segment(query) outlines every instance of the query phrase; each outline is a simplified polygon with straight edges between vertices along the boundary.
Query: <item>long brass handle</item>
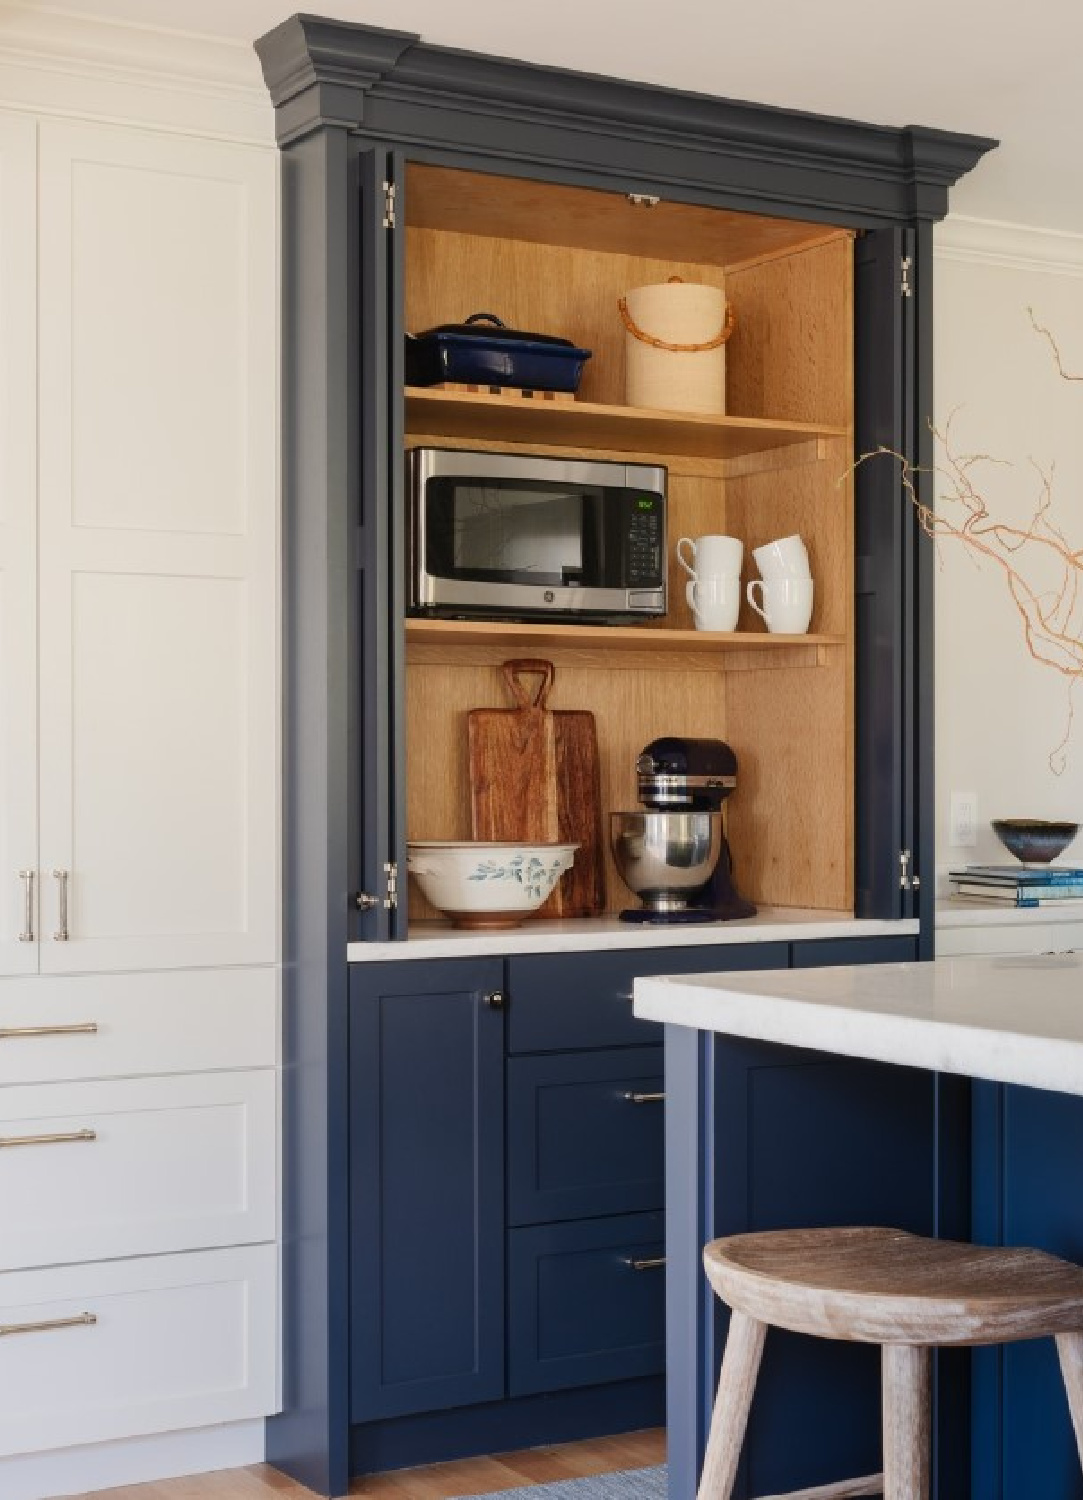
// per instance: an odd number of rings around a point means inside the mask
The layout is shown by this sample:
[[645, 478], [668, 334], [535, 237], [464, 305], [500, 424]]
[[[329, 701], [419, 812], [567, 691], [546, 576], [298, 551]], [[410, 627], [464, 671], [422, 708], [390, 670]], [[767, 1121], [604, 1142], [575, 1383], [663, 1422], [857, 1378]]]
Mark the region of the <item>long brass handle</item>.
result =
[[0, 1027], [0, 1040], [8, 1039], [83, 1034], [95, 1034], [100, 1030], [97, 1022], [19, 1027]]
[[24, 887], [24, 914], [23, 927], [19, 934], [19, 941], [26, 943], [35, 941], [34, 922], [34, 889], [35, 871], [31, 869], [24, 869], [19, 871], [19, 875]]
[[623, 1099], [636, 1105], [664, 1102], [666, 1097], [665, 1092], [636, 1092], [628, 1091], [623, 1094]]
[[0, 1337], [15, 1335], [52, 1331], [71, 1327], [95, 1325], [98, 1321], [97, 1315], [88, 1311], [76, 1316], [40, 1322], [31, 1322], [19, 1324], [0, 1324]]
[[91, 1129], [83, 1129], [78, 1131], [72, 1132], [18, 1136], [0, 1137], [0, 1149], [14, 1147], [69, 1143], [94, 1142], [97, 1138], [97, 1132]]
[[623, 1257], [623, 1263], [634, 1271], [639, 1272], [661, 1268], [666, 1265], [666, 1256], [641, 1258], [629, 1257]]
[[53, 935], [54, 941], [65, 942], [69, 940], [68, 921], [68, 885], [69, 871], [61, 869], [55, 869], [51, 872], [58, 882], [58, 926]]

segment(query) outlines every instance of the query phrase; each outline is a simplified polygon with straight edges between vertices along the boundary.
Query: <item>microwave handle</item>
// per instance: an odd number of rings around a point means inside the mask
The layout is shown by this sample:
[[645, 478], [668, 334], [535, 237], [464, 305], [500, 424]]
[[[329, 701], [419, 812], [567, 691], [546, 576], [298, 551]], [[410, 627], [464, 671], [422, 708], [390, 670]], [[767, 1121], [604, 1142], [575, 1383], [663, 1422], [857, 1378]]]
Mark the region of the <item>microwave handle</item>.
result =
[[[504, 662], [502, 669], [504, 678], [518, 708], [544, 710], [555, 679], [555, 669], [553, 663], [544, 659], [520, 658]], [[537, 676], [542, 679], [536, 688], [530, 689], [521, 680], [522, 676]]]

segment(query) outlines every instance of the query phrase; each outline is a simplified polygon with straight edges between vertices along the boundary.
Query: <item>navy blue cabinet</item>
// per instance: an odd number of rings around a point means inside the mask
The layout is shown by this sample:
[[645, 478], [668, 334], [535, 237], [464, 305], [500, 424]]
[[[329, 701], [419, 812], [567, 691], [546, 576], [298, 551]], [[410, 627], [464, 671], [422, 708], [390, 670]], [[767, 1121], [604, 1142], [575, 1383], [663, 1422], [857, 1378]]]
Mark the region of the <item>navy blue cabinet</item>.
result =
[[352, 973], [350, 1003], [350, 1331], [351, 1419], [358, 1422], [500, 1398], [504, 1390], [504, 1134], [502, 964], [499, 960], [359, 965]]

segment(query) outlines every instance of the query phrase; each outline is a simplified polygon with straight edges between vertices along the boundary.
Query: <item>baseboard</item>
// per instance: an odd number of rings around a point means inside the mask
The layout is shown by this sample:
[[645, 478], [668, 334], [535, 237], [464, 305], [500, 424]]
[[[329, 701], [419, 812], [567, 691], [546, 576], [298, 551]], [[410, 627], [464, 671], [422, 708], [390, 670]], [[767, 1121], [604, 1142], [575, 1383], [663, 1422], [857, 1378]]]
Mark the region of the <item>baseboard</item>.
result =
[[241, 1467], [263, 1461], [265, 1450], [264, 1421], [253, 1420], [211, 1427], [0, 1459], [0, 1495], [5, 1500], [46, 1500], [57, 1497], [221, 1469]]

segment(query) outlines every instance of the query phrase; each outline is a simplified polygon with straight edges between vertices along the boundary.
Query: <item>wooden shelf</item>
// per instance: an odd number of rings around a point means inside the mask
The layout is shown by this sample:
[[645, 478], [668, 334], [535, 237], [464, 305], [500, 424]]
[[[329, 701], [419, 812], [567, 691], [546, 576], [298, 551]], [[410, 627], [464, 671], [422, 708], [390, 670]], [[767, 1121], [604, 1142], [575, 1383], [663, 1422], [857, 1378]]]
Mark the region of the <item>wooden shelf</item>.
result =
[[587, 449], [605, 449], [645, 455], [677, 455], [718, 459], [738, 458], [825, 439], [850, 437], [846, 427], [807, 423], [636, 408], [579, 401], [564, 404], [408, 386], [405, 393], [405, 419], [407, 433], [502, 442], [531, 442]]
[[787, 636], [762, 632], [717, 633], [631, 626], [553, 625], [546, 622], [530, 623], [413, 619], [405, 621], [406, 660], [413, 665], [493, 665], [517, 655], [548, 653], [572, 664], [616, 670], [758, 670], [824, 665], [832, 649], [845, 645], [842, 635], [808, 634]]

